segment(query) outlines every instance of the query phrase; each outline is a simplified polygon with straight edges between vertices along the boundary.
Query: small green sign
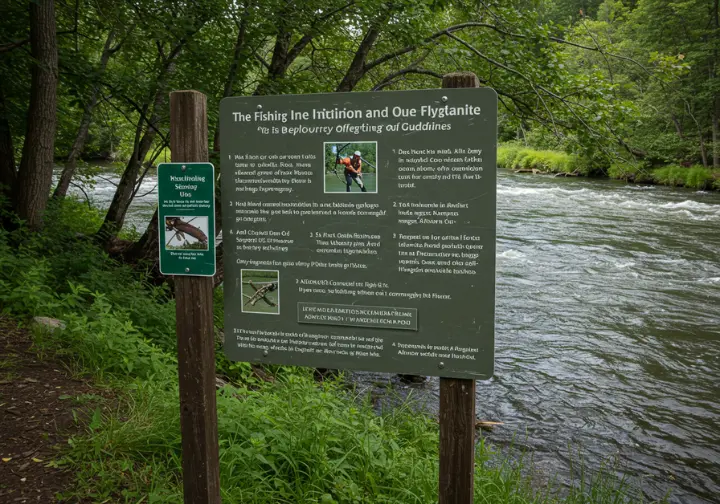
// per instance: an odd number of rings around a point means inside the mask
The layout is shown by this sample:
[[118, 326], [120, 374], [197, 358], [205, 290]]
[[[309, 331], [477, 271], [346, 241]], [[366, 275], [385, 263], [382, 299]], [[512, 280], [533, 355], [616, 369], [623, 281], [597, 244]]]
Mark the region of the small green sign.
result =
[[158, 200], [160, 272], [165, 275], [213, 276], [216, 270], [215, 243], [214, 166], [210, 163], [159, 163], [158, 168]]

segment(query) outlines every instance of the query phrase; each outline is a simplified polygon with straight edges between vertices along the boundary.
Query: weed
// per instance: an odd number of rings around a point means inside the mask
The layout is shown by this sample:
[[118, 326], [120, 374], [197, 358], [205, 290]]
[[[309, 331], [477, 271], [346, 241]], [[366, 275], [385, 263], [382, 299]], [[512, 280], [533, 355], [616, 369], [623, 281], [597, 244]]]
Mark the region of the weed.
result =
[[601, 159], [588, 158], [559, 151], [533, 149], [514, 142], [509, 142], [498, 147], [497, 162], [499, 167], [515, 170], [532, 171], [542, 173], [561, 173], [580, 176], [605, 175], [610, 178], [635, 183], [651, 183], [679, 187], [686, 187], [698, 190], [720, 189], [720, 172], [698, 165], [688, 168], [677, 165], [670, 165], [652, 170], [644, 162], [614, 162], [605, 170]]
[[612, 164], [611, 164], [607, 171], [607, 175], [611, 178], [636, 183], [654, 183], [653, 173], [642, 163], [637, 163], [617, 162]]
[[712, 170], [698, 165], [694, 165], [688, 171], [686, 177], [685, 186], [698, 190], [704, 190], [712, 188], [714, 179]]
[[589, 175], [589, 165], [580, 157], [559, 151], [543, 150], [537, 150], [524, 147], [517, 144], [504, 144], [499, 147], [498, 152], [498, 166], [515, 170], [532, 170], [544, 173], [563, 173], [575, 175]]
[[688, 169], [677, 165], [671, 165], [654, 170], [653, 175], [655, 182], [662, 185], [677, 186], [683, 186], [686, 184], [686, 180]]

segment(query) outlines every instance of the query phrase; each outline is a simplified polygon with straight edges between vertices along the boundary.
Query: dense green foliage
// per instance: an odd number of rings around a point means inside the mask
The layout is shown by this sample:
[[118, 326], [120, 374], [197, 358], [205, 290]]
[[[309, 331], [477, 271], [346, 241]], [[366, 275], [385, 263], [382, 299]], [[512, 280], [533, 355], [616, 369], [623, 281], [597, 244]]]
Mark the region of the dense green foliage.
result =
[[[312, 2], [203, 0], [189, 3], [112, 0], [105, 2], [59, 2], [56, 9], [60, 76], [55, 157], [65, 159], [80, 136], [85, 118], [91, 122], [79, 156], [98, 156], [152, 163], [163, 153], [168, 139], [167, 93], [173, 89], [197, 89], [208, 94], [211, 138], [216, 134], [218, 102], [224, 95], [290, 93], [438, 87], [441, 74], [461, 70], [475, 71], [483, 85], [495, 87], [500, 98], [501, 139], [522, 138], [538, 149], [557, 149], [583, 154], [607, 167], [616, 157], [636, 156], [653, 163], [674, 162], [719, 167], [720, 79], [716, 78], [720, 40], [717, 2], [698, 0], [677, 3], [660, 0], [521, 0], [472, 3], [443, 0], [383, 0]], [[29, 76], [32, 60], [24, 49], [30, 19], [25, 1], [13, 0], [0, 22], [4, 40], [0, 40], [0, 72], [4, 76]], [[26, 132], [31, 81], [27, 78], [3, 78], [0, 87], [0, 129], [7, 127], [17, 159]], [[128, 183], [138, 185], [143, 177], [128, 164]], [[122, 218], [114, 215], [109, 218], [121, 224]]]
[[714, 170], [698, 165], [687, 167], [673, 164], [653, 169], [647, 163], [637, 162], [613, 162], [606, 171], [599, 172], [591, 167], [583, 158], [560, 151], [550, 150], [537, 150], [514, 143], [508, 143], [500, 146], [498, 150], [498, 166], [520, 172], [531, 171], [535, 173], [562, 174], [576, 176], [584, 176], [602, 174], [607, 174], [610, 178], [635, 183], [656, 184], [689, 188], [699, 190], [720, 190], [720, 170]]
[[[237, 95], [433, 88], [439, 86], [442, 75], [454, 71], [474, 71], [483, 85], [495, 88], [499, 97], [501, 141], [520, 140], [537, 151], [559, 150], [573, 155], [569, 159], [553, 159], [550, 153], [530, 165], [559, 165], [563, 173], [606, 173], [612, 163], [653, 167], [669, 164], [720, 169], [720, 15], [717, 1], [615, 0], [527, 0], [468, 2], [453, 0], [365, 0], [361, 1], [207, 0], [180, 3], [169, 0], [112, 0], [97, 2], [55, 2], [59, 72], [57, 122], [54, 149], [56, 160], [67, 160], [66, 171], [81, 186], [88, 178], [74, 168], [76, 158], [104, 157], [126, 161], [123, 179], [101, 230], [109, 239], [123, 227], [126, 209], [137, 192], [120, 189], [140, 186], [149, 166], [166, 156], [169, 130], [167, 94], [174, 89], [197, 89], [207, 94], [211, 150], [218, 156], [218, 103], [223, 97]], [[11, 0], [0, 22], [0, 180], [10, 180], [30, 124], [40, 115], [28, 112], [33, 89], [30, 74], [34, 64], [27, 45], [31, 20], [25, 0]], [[705, 172], [695, 170], [686, 186], [711, 187]], [[27, 208], [15, 204], [18, 215], [34, 215]]]
[[[605, 150], [606, 157], [625, 157], [631, 165], [637, 160], [655, 165], [673, 162], [685, 166], [696, 164], [720, 169], [720, 81], [717, 74], [720, 63], [720, 21], [718, 1], [710, 0], [692, 0], [680, 2], [661, 0], [624, 1], [620, 0], [588, 1], [556, 0], [548, 3], [544, 16], [565, 25], [557, 27], [577, 45], [595, 47], [598, 51], [591, 51], [569, 44], [563, 52], [564, 62], [572, 74], [582, 76], [590, 81], [600, 80], [608, 84], [607, 92], [596, 99], [597, 114], [591, 122], [610, 120], [610, 128], [617, 139], [616, 147]], [[576, 146], [592, 140], [579, 131], [560, 138], [535, 131], [523, 136], [536, 148], [551, 147], [578, 151]], [[622, 119], [608, 117], [609, 106], [622, 102], [624, 107]]]
[[531, 171], [543, 173], [562, 173], [570, 175], [588, 175], [590, 171], [589, 166], [580, 156], [568, 154], [562, 151], [550, 150], [538, 150], [525, 147], [515, 143], [507, 143], [498, 148], [498, 166], [520, 171]]
[[[87, 435], [72, 438], [69, 451], [59, 462], [77, 473], [77, 486], [66, 496], [68, 500], [87, 499], [93, 502], [177, 502], [181, 501], [179, 412], [174, 341], [174, 306], [165, 289], [152, 287], [136, 272], [109, 259], [92, 242], [76, 238], [75, 232], [92, 227], [97, 214], [71, 199], [52, 207], [46, 234], [30, 234], [22, 228], [11, 233], [0, 229], [0, 306], [2, 313], [23, 319], [35, 315], [56, 316], [66, 322], [67, 328], [59, 332], [35, 331], [35, 344], [41, 354], [56, 353], [82, 373], [89, 373], [120, 390], [120, 404], [93, 414]], [[377, 413], [368, 399], [355, 396], [339, 382], [315, 383], [309, 370], [276, 367], [274, 384], [254, 379], [247, 364], [234, 363], [231, 367], [218, 351], [217, 368], [236, 383], [217, 392], [223, 503], [431, 503], [436, 501], [438, 472], [438, 431], [436, 422], [406, 402]], [[553, 485], [538, 485], [530, 466], [523, 467], [522, 460], [506, 458], [481, 441], [477, 449], [476, 494], [477, 503], [602, 503], [625, 501], [625, 484], [604, 472], [588, 485], [566, 490], [561, 498]], [[221, 308], [216, 305], [216, 322], [221, 325]], [[223, 301], [219, 290], [216, 301]]]

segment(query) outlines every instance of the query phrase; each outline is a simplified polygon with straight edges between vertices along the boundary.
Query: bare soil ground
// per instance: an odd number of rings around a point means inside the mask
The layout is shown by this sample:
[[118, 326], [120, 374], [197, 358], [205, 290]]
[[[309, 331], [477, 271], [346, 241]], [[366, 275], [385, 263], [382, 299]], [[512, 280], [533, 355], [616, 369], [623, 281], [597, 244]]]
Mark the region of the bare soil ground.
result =
[[89, 381], [77, 377], [58, 360], [51, 357], [40, 358], [33, 347], [31, 335], [27, 329], [18, 327], [17, 322], [0, 316], [0, 503], [58, 502], [57, 494], [71, 487], [74, 480], [73, 473], [54, 465], [67, 447], [69, 437], [83, 431], [88, 420], [95, 408], [109, 396], [108, 391], [97, 388]]

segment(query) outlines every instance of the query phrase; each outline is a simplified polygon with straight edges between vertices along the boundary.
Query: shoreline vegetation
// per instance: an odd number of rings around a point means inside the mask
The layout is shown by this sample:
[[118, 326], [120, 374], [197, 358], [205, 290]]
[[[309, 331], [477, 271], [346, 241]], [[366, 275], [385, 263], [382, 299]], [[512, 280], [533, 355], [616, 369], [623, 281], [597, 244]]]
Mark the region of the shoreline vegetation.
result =
[[720, 191], [720, 170], [714, 170], [701, 165], [683, 166], [672, 164], [654, 168], [640, 162], [634, 163], [617, 161], [606, 168], [597, 168], [585, 159], [577, 155], [555, 150], [547, 150], [535, 149], [510, 142], [498, 145], [497, 165], [501, 167], [520, 173], [552, 174], [558, 176], [589, 177], [603, 177], [639, 184], [661, 185], [707, 191], [711, 190]]
[[[33, 329], [33, 349], [40, 358], [60, 358], [76, 375], [88, 377], [117, 398], [99, 405], [83, 432], [70, 438], [66, 449], [49, 462], [74, 473], [76, 482], [62, 493], [60, 502], [181, 502], [182, 486], [174, 301], [167, 286], [153, 286], [145, 273], [114, 260], [87, 238], [102, 225], [101, 213], [70, 197], [50, 204], [44, 233], [34, 234], [22, 226], [12, 232], [0, 227], [0, 305], [3, 317]], [[217, 393], [222, 498], [224, 503], [436, 503], [438, 486], [438, 420], [422, 413], [407, 398], [379, 411], [370, 397], [358, 395], [342, 378], [318, 383], [309, 369], [286, 366], [259, 367], [244, 362], [229, 362], [221, 349], [223, 292], [216, 288], [214, 297], [216, 334], [216, 369], [221, 386]], [[620, 476], [617, 464], [585, 469], [571, 476], [573, 486], [558, 484], [556, 475], [538, 472], [533, 466], [532, 455], [513, 448], [495, 448], [487, 437], [480, 436], [476, 447], [475, 503], [595, 504], [644, 501], [639, 486]], [[62, 320], [63, 327], [50, 328], [29, 322], [39, 316]]]

